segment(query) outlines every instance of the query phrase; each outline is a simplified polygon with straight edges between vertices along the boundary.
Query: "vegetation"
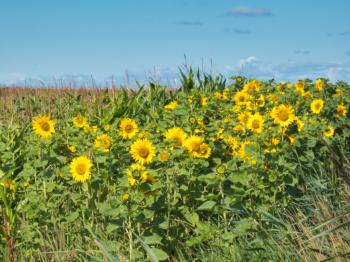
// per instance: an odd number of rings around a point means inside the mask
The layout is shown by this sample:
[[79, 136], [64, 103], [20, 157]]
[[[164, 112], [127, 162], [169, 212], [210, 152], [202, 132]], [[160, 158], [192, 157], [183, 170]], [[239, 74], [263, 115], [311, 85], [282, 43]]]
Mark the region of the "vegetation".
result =
[[182, 86], [176, 90], [153, 83], [136, 89], [40, 89], [0, 88], [0, 220], [2, 224], [0, 258], [6, 261], [163, 261], [347, 261], [350, 256], [350, 123], [349, 119], [350, 89], [346, 82], [330, 83], [326, 78], [313, 81], [308, 79], [292, 83], [247, 79], [239, 76], [225, 79], [221, 76], [202, 75], [190, 69], [185, 73], [181, 71]]

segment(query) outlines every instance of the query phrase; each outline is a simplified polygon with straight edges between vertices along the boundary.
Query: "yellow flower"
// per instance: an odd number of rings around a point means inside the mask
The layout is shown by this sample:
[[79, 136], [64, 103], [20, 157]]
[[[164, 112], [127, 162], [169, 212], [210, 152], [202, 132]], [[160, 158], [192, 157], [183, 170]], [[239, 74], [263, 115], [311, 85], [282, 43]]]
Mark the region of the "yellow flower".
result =
[[202, 143], [200, 146], [199, 151], [194, 152], [192, 153], [193, 157], [200, 158], [206, 158], [210, 157], [211, 153], [211, 149], [209, 145], [205, 143]]
[[170, 111], [174, 110], [177, 106], [177, 102], [175, 101], [173, 101], [171, 102], [164, 106], [164, 107], [166, 111]]
[[216, 172], [219, 174], [224, 174], [225, 172], [226, 171], [224, 166], [220, 166], [216, 168]]
[[270, 102], [273, 103], [277, 103], [279, 100], [278, 96], [274, 94], [269, 94], [267, 97]]
[[138, 134], [138, 138], [142, 139], [147, 137], [151, 134], [147, 131], [142, 131]]
[[138, 131], [138, 126], [135, 120], [127, 118], [125, 118], [121, 120], [119, 127], [119, 133], [122, 137], [124, 139], [131, 139]]
[[90, 159], [89, 159], [85, 156], [81, 156], [74, 158], [70, 164], [70, 172], [72, 175], [74, 180], [78, 182], [84, 182], [90, 179], [91, 175], [90, 171], [92, 166], [92, 163]]
[[14, 181], [10, 179], [6, 179], [2, 181], [1, 180], [0, 185], [7, 189], [9, 189], [14, 192], [16, 192], [16, 185]]
[[111, 145], [112, 141], [111, 137], [107, 134], [103, 134], [98, 136], [97, 136], [94, 142], [95, 146], [95, 147], [99, 148], [102, 152], [109, 152], [110, 150]]
[[294, 144], [296, 139], [295, 140], [295, 135], [292, 135], [288, 136], [288, 138], [291, 144]]
[[107, 124], [108, 125], [104, 125], [104, 129], [105, 131], [109, 131], [111, 129], [111, 125]]
[[24, 182], [23, 181], [21, 185], [24, 187], [28, 187], [29, 186], [29, 182], [25, 181]]
[[304, 126], [304, 123], [297, 117], [295, 117], [296, 125], [297, 123], [297, 128], [298, 132], [301, 132]]
[[333, 127], [332, 126], [328, 126], [324, 131], [323, 129], [323, 135], [326, 137], [331, 137], [333, 136], [335, 131]]
[[54, 122], [50, 119], [50, 116], [38, 116], [33, 119], [32, 124], [33, 131], [38, 135], [44, 138], [48, 138], [52, 136], [53, 132], [54, 134], [55, 132]]
[[244, 91], [247, 92], [251, 93], [255, 91], [258, 92], [259, 92], [260, 88], [260, 83], [259, 81], [254, 79], [254, 80], [251, 81], [245, 84], [243, 88]]
[[304, 93], [305, 82], [301, 80], [300, 80], [296, 83], [295, 84], [295, 88], [297, 93], [302, 94]]
[[170, 154], [166, 151], [162, 151], [161, 153], [160, 151], [160, 159], [163, 161], [167, 161], [169, 158]]
[[194, 136], [190, 136], [185, 142], [185, 146], [188, 151], [192, 157], [199, 158], [208, 158], [211, 154], [211, 149], [208, 144], [204, 143], [204, 139], [201, 137], [193, 135]]
[[250, 96], [247, 92], [241, 91], [237, 92], [234, 96], [234, 100], [237, 106], [238, 105], [246, 105], [249, 100], [250, 100]]
[[191, 124], [195, 124], [196, 122], [196, 118], [194, 117], [189, 117], [189, 121]]
[[245, 131], [245, 127], [241, 125], [237, 125], [234, 127], [233, 128], [234, 131], [243, 132]]
[[300, 95], [302, 95], [302, 97], [306, 98], [310, 98], [312, 95], [310, 91], [306, 91], [308, 92], [304, 92]]
[[213, 96], [214, 94], [214, 96], [217, 100], [221, 100], [222, 98], [222, 94], [220, 92], [216, 91], [217, 92], [214, 92]]
[[256, 103], [258, 106], [259, 107], [264, 107], [265, 105], [265, 99], [264, 95], [260, 95], [256, 102]]
[[186, 148], [190, 153], [199, 151], [200, 147], [200, 146], [204, 141], [204, 139], [203, 138], [198, 136], [192, 135], [185, 141], [184, 145]]
[[240, 123], [241, 124], [243, 125], [248, 123], [249, 118], [251, 117], [251, 113], [246, 111], [244, 112], [243, 112], [238, 115], [238, 119]]
[[255, 133], [260, 134], [262, 132], [264, 123], [263, 117], [258, 113], [256, 113], [250, 117], [248, 121], [248, 128]]
[[324, 81], [321, 79], [317, 79], [315, 82], [315, 86], [318, 91], [322, 91], [322, 90], [324, 86]]
[[90, 127], [89, 130], [89, 131], [93, 133], [97, 132], [98, 127], [95, 125], [94, 125]]
[[274, 145], [278, 145], [280, 142], [281, 141], [277, 138], [272, 138], [271, 140], [271, 144]]
[[314, 114], [319, 114], [323, 108], [324, 106], [324, 101], [321, 99], [314, 99], [311, 104], [310, 106], [311, 110]]
[[133, 159], [142, 165], [146, 164], [151, 163], [153, 158], [155, 155], [155, 149], [151, 141], [150, 141], [146, 139], [138, 139], [132, 144], [130, 149], [130, 153]]
[[180, 128], [175, 127], [168, 130], [167, 131], [164, 136], [165, 136], [165, 139], [171, 141], [176, 146], [182, 146], [187, 136], [187, 134]]
[[231, 153], [235, 151], [237, 149], [238, 149], [240, 144], [239, 144], [238, 140], [234, 137], [230, 136], [231, 137], [227, 137], [225, 140], [225, 142], [229, 144], [229, 148]]
[[72, 153], [76, 152], [76, 147], [74, 146], [68, 146], [68, 150]]
[[338, 104], [340, 105], [337, 105], [336, 111], [336, 115], [339, 117], [345, 117], [347, 113], [347, 107], [346, 107], [342, 104]]
[[132, 186], [137, 185], [138, 182], [135, 178], [129, 177], [128, 180], [129, 185]]
[[121, 195], [121, 198], [123, 201], [127, 201], [129, 198], [129, 194], [127, 193], [125, 193]]
[[295, 117], [294, 113], [294, 109], [287, 105], [286, 105], [283, 104], [276, 107], [274, 107], [271, 113], [271, 117], [273, 118], [275, 123], [278, 124], [283, 127], [287, 127], [288, 126], [294, 121]]
[[87, 120], [84, 116], [80, 115], [79, 115], [73, 118], [73, 125], [78, 128], [82, 128], [88, 125]]
[[200, 102], [201, 106], [206, 106], [208, 103], [208, 98], [204, 96], [201, 96], [200, 98]]

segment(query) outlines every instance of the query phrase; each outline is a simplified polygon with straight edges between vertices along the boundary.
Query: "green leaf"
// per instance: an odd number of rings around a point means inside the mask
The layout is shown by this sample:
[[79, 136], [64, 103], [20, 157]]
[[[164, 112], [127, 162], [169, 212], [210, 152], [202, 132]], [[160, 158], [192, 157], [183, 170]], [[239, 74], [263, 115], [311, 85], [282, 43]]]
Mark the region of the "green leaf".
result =
[[205, 202], [196, 209], [200, 210], [210, 210], [217, 204], [215, 203], [217, 202], [213, 201], [210, 200]]
[[162, 250], [158, 248], [152, 248], [152, 250], [157, 257], [160, 261], [163, 261], [169, 258], [169, 257], [166, 252], [165, 252]]

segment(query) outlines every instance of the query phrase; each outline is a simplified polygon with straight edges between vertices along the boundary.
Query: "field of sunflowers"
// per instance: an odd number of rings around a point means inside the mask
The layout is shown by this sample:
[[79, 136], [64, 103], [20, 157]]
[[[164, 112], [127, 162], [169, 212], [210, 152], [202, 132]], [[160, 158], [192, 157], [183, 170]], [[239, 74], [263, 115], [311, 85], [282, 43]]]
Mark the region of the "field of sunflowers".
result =
[[33, 90], [0, 88], [0, 211], [1, 230], [0, 257], [2, 261], [235, 261], [346, 261], [350, 256], [350, 86], [344, 82], [331, 83], [327, 79], [305, 80], [294, 82], [261, 81], [237, 76], [227, 79], [223, 77], [196, 73], [191, 69], [184, 74], [181, 70], [182, 84], [180, 88], [174, 89], [154, 83], [139, 87], [135, 90], [122, 88], [116, 90], [102, 89], [97, 90], [61, 89]]

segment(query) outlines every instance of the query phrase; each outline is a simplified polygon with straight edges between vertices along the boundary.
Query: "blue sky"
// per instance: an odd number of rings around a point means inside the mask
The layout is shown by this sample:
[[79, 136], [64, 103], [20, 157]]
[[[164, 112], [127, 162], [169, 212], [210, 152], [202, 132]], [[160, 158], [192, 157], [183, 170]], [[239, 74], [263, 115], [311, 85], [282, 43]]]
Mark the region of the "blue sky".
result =
[[248, 76], [262, 79], [295, 80], [306, 77], [315, 78], [323, 75], [333, 81], [342, 80], [350, 81], [350, 0], [245, 0], [127, 0], [62, 0], [58, 1], [40, 0], [0, 0], [0, 83], [6, 84], [29, 83], [51, 83], [53, 79], [80, 82], [89, 81], [91, 74], [98, 83], [104, 83], [114, 78], [117, 84], [127, 82], [127, 76], [131, 83], [136, 79], [143, 81], [148, 77], [159, 79], [165, 83], [178, 84], [178, 67], [185, 63], [184, 54], [190, 65], [226, 75], [241, 73]]

